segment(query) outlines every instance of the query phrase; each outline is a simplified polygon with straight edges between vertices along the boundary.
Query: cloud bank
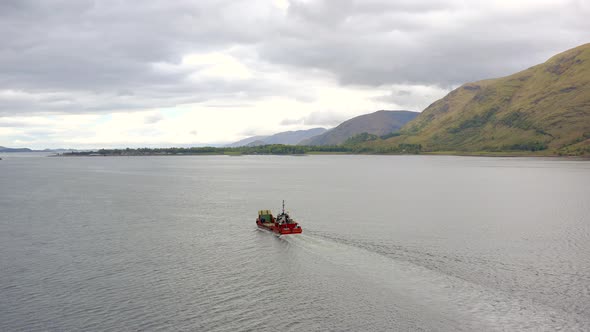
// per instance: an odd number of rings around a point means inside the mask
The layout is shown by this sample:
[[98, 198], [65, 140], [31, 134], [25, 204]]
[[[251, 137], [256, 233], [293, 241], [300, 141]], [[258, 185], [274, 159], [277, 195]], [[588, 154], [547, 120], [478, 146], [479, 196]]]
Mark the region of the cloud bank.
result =
[[[336, 124], [336, 120], [381, 109], [407, 109], [419, 111], [454, 87], [465, 82], [509, 74], [543, 61], [552, 55], [588, 41], [590, 5], [587, 1], [443, 1], [327, 0], [289, 1], [168, 1], [160, 0], [136, 2], [75, 0], [5, 0], [0, 3], [0, 28], [6, 37], [0, 44], [0, 145], [29, 144], [86, 144], [78, 136], [79, 120], [86, 115], [86, 136], [95, 137], [88, 144], [141, 143], [142, 131], [130, 125], [107, 140], [100, 121], [117, 121], [118, 115], [138, 113], [138, 125], [158, 128], [143, 131], [163, 142], [176, 143], [175, 132], [186, 132], [186, 145], [196, 138], [209, 142], [237, 139], [246, 126], [266, 135], [277, 129]], [[71, 122], [71, 130], [46, 123], [50, 132], [60, 131], [60, 137], [39, 130], [38, 118], [64, 117], [64, 124]], [[224, 135], [208, 134], [207, 125]], [[178, 131], [167, 131], [172, 125], [182, 125]]]

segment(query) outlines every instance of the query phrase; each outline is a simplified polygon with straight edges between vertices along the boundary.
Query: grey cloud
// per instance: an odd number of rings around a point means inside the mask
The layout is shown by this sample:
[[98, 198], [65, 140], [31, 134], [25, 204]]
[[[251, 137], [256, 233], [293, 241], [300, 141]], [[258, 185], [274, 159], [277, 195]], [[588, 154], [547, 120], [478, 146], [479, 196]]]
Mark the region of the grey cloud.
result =
[[[0, 115], [51, 112], [83, 113], [125, 111], [222, 100], [222, 104], [245, 104], [266, 96], [288, 96], [305, 102], [314, 98], [297, 82], [269, 82], [260, 77], [236, 82], [216, 79], [190, 80], [188, 70], [165, 72], [153, 67], [158, 63], [179, 64], [184, 53], [222, 51], [238, 46], [246, 51], [236, 54], [250, 66], [275, 65], [301, 74], [308, 70], [324, 72], [344, 84], [378, 86], [386, 84], [411, 84], [434, 85], [447, 88], [464, 82], [505, 75], [543, 61], [551, 55], [588, 41], [590, 8], [585, 1], [573, 0], [532, 6], [528, 9], [493, 6], [486, 1], [339, 0], [291, 1], [286, 14], [266, 3], [247, 1], [172, 1], [160, 0], [136, 2], [77, 0], [55, 0], [49, 1], [5, 0], [0, 2], [0, 29], [6, 37], [0, 41], [0, 90], [22, 91], [38, 97], [28, 99], [0, 96]], [[306, 124], [326, 125], [325, 120], [303, 119]]]
[[280, 124], [285, 126], [292, 125], [321, 126], [329, 126], [327, 127], [335, 126], [347, 119], [347, 116], [335, 112], [327, 111], [317, 111], [310, 113], [306, 116], [299, 118], [293, 119], [289, 118], [281, 120]]
[[322, 112], [316, 111], [317, 112], [312, 112], [303, 118], [303, 124], [311, 126], [335, 126], [339, 124], [348, 118], [347, 116], [334, 112], [326, 111]]
[[210, 100], [222, 100], [236, 104], [206, 105], [212, 107], [240, 107], [266, 96], [280, 94], [288, 91], [288, 86], [275, 83], [271, 84], [258, 79], [230, 82], [217, 79], [210, 79], [189, 84], [153, 86], [146, 85], [145, 87], [137, 88], [133, 94], [121, 94], [119, 90], [113, 91], [80, 91], [64, 90], [58, 93], [38, 91], [34, 92], [27, 91], [21, 94], [12, 94], [4, 95], [0, 93], [0, 116], [36, 113], [102, 113], [116, 111], [135, 111], [153, 108], [170, 107], [185, 104], [206, 102]]
[[164, 119], [164, 118], [161, 113], [158, 113], [148, 116], [145, 117], [144, 122], [146, 124], [153, 124], [158, 122]]
[[376, 102], [383, 104], [382, 108], [391, 109], [402, 109], [414, 111], [420, 111], [422, 110], [435, 100], [441, 98], [448, 93], [451, 89], [443, 89], [434, 87], [416, 86], [393, 86], [389, 94], [379, 96], [371, 98]]
[[247, 108], [252, 106], [252, 104], [206, 104], [205, 107], [212, 108]]
[[125, 89], [123, 89], [117, 92], [117, 96], [133, 96], [134, 94], [135, 93], [131, 90]]
[[35, 138], [42, 137], [54, 136], [58, 134], [59, 133], [55, 130], [45, 129], [35, 129], [31, 130], [24, 131], [24, 135]]
[[[164, 106], [188, 102], [198, 102], [220, 97], [227, 98], [244, 91], [252, 98], [280, 93], [282, 88], [255, 78], [247, 82], [228, 82], [212, 79], [193, 82], [188, 79], [189, 71], [164, 72], [153, 69], [155, 63], [178, 64], [184, 54], [192, 52], [205, 52], [223, 49], [236, 44], [257, 43], [267, 30], [264, 17], [257, 16], [258, 8], [248, 2], [166, 1], [162, 0], [144, 2], [140, 5], [121, 1], [60, 0], [39, 2], [35, 1], [8, 0], [0, 3], [0, 28], [7, 37], [0, 41], [0, 90], [18, 90], [33, 94], [52, 92], [63, 92], [72, 96], [72, 103], [61, 108], [54, 108], [55, 103], [39, 100], [33, 102], [0, 100], [0, 114], [44, 112], [92, 112], [103, 106], [94, 106], [96, 100], [88, 100], [87, 96], [94, 93], [109, 97], [112, 103], [102, 99], [99, 103], [109, 110], [117, 110]], [[91, 103], [84, 104], [81, 98]]]
[[297, 119], [285, 119], [281, 120], [279, 124], [282, 125], [286, 126], [293, 125], [299, 125], [304, 123], [304, 118], [301, 118]]
[[3, 127], [7, 128], [14, 127], [16, 128], [28, 126], [29, 124], [25, 122], [21, 121], [2, 121], [0, 118], [0, 128]]
[[[486, 2], [424, 1], [355, 1], [326, 0], [322, 1], [292, 2], [289, 13], [290, 18], [281, 25], [280, 36], [262, 46], [261, 54], [272, 61], [295, 67], [318, 68], [334, 73], [343, 84], [357, 84], [376, 85], [398, 83], [420, 84], [446, 86], [508, 74], [545, 60], [551, 55], [587, 41], [587, 33], [590, 29], [590, 8], [581, 1], [565, 1], [551, 5], [537, 5], [529, 10], [501, 8], [495, 10], [485, 7]], [[556, 12], [568, 20], [556, 20]]]

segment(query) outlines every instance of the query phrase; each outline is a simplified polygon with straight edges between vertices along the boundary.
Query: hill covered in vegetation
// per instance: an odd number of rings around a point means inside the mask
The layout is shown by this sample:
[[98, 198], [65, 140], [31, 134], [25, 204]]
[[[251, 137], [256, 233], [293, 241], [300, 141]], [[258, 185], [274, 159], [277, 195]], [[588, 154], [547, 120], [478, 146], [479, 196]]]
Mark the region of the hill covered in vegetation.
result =
[[397, 136], [386, 139], [374, 139], [361, 143], [368, 149], [383, 148], [405, 144], [420, 144], [424, 151], [437, 152], [521, 152], [528, 151], [537, 154], [590, 155], [590, 44], [585, 44], [552, 57], [544, 63], [506, 77], [485, 80], [464, 84], [428, 107], [415, 119], [403, 127]]

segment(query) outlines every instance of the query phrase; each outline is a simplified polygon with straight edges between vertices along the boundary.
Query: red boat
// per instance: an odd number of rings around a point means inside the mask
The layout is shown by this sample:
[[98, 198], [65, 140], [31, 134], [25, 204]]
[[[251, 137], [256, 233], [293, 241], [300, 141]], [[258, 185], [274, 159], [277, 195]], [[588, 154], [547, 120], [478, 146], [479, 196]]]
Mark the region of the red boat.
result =
[[298, 234], [302, 233], [302, 229], [295, 220], [294, 220], [285, 212], [284, 207], [284, 200], [283, 202], [283, 209], [281, 213], [275, 218], [272, 214], [270, 210], [260, 210], [258, 213], [258, 218], [256, 219], [256, 223], [259, 228], [265, 229], [273, 232], [280, 235], [291, 234]]

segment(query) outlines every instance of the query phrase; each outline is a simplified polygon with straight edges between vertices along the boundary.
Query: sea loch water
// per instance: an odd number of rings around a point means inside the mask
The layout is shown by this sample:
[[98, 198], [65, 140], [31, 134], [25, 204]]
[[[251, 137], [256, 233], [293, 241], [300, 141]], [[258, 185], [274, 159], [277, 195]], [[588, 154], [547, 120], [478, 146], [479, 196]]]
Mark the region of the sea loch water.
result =
[[[484, 158], [433, 156], [262, 156], [23, 158], [3, 154], [0, 171], [0, 330], [12, 331], [111, 330], [247, 331], [524, 330], [590, 330], [590, 162], [558, 159]], [[302, 235], [278, 237], [255, 228], [256, 210], [269, 208], [278, 213], [282, 199], [304, 230]]]

